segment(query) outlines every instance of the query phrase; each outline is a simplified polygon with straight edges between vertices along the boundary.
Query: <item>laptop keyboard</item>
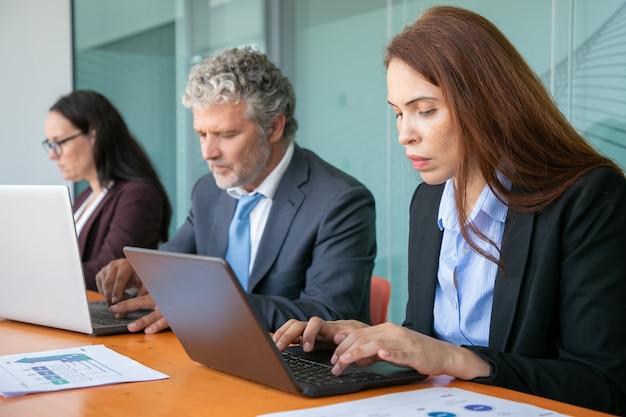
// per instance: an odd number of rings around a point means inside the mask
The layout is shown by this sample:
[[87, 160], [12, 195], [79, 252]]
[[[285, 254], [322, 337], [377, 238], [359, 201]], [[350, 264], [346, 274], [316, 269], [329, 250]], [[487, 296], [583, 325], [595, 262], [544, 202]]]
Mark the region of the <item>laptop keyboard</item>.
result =
[[96, 309], [92, 309], [90, 313], [91, 313], [91, 319], [92, 323], [102, 326], [124, 324], [128, 324], [136, 320], [136, 318], [132, 318], [128, 316], [122, 319], [115, 318], [115, 314], [109, 312]]
[[141, 310], [130, 313], [124, 318], [115, 318], [115, 314], [108, 311], [108, 307], [104, 301], [91, 301], [89, 305], [91, 320], [94, 325], [101, 326], [108, 326], [127, 325], [134, 321], [151, 312], [153, 310]]
[[349, 383], [367, 382], [379, 380], [383, 378], [382, 376], [374, 373], [357, 371], [343, 374], [337, 377], [331, 373], [331, 366], [311, 361], [300, 356], [287, 351], [282, 352], [284, 358], [296, 379], [301, 382], [318, 386], [339, 385]]

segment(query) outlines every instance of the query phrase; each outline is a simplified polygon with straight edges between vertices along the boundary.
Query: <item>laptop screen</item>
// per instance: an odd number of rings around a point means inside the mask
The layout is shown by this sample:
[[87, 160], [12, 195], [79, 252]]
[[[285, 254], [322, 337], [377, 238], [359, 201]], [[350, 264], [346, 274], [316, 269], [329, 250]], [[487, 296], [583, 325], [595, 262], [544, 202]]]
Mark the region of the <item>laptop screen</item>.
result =
[[3, 271], [0, 275], [0, 317], [20, 321], [88, 333], [92, 332], [81, 262], [72, 213], [69, 189], [61, 185], [0, 185], [0, 206], [2, 210], [0, 217], [0, 267]]
[[124, 252], [191, 359], [217, 370], [275, 387], [282, 390], [312, 396], [333, 395], [369, 388], [419, 381], [427, 377], [411, 369], [395, 367], [382, 361], [369, 367], [355, 367], [346, 373], [368, 371], [375, 373], [370, 381], [359, 380], [348, 383], [336, 383], [337, 378], [331, 375], [327, 351], [322, 355], [311, 355], [299, 352], [300, 356], [323, 365], [328, 381], [323, 386], [296, 380], [296, 375], [289, 368], [283, 354], [279, 352], [230, 267], [221, 258], [165, 252], [156, 250], [126, 247]]

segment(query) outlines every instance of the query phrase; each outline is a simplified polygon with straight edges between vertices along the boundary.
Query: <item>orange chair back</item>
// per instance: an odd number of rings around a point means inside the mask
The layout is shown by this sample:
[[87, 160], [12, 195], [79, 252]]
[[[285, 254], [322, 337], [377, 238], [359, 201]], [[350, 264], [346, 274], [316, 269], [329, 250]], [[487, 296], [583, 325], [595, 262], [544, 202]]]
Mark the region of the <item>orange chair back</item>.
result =
[[389, 302], [390, 300], [391, 286], [389, 281], [379, 276], [372, 276], [371, 283], [371, 295], [370, 310], [371, 324], [374, 325], [387, 321], [387, 314]]

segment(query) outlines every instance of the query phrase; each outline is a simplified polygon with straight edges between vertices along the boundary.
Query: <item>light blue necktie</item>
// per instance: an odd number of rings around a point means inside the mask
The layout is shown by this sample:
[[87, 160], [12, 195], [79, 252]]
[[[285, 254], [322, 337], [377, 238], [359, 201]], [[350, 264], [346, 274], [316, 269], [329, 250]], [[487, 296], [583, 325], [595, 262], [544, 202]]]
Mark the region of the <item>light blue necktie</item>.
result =
[[247, 291], [250, 263], [251, 248], [249, 215], [263, 195], [259, 193], [251, 195], [242, 195], [237, 202], [236, 210], [232, 219], [229, 230], [228, 247], [225, 259], [228, 263], [241, 283], [242, 287]]

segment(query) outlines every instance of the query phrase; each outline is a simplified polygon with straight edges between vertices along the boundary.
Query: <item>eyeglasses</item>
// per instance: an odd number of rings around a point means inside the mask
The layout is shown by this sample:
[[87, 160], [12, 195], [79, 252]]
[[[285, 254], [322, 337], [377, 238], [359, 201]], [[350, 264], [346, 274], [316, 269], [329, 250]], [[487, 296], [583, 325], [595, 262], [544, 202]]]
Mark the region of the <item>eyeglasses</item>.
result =
[[45, 139], [42, 143], [45, 152], [47, 153], [51, 150], [58, 156], [62, 156], [62, 149], [61, 145], [84, 134], [83, 132], [79, 132], [79, 133], [61, 140], [56, 141], [52, 141]]

